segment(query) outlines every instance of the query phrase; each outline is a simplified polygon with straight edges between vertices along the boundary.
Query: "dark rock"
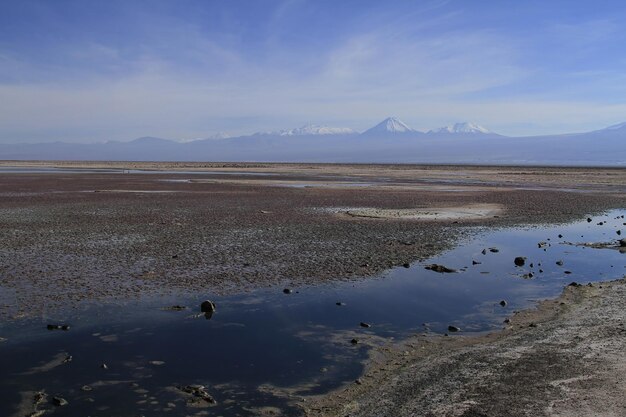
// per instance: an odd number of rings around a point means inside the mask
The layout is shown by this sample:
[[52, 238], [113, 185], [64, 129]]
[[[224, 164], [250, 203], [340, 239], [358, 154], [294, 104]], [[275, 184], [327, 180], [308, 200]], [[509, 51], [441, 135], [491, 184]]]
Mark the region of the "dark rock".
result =
[[363, 382], [359, 379], [356, 379], [355, 382], [355, 384], [360, 385], [362, 385]]
[[410, 263], [404, 263], [403, 266], [405, 268], [410, 268]]
[[172, 256], [172, 259], [177, 259], [178, 257], [178, 255], [176, 254]]
[[592, 219], [591, 218], [587, 218], [587, 222], [590, 222], [588, 223], [592, 222]]
[[336, 302], [336, 305], [339, 306], [345, 306], [346, 304], [342, 302]]
[[291, 289], [287, 288], [285, 288], [284, 290], [283, 288], [283, 293], [286, 294], [292, 294], [293, 291]]
[[617, 235], [621, 235], [621, 230], [617, 230], [616, 233]]
[[568, 284], [568, 286], [573, 287], [581, 287], [582, 285], [576, 282], [570, 282], [572, 283]]
[[567, 274], [571, 274], [572, 272], [568, 270], [565, 270], [564, 273]]
[[494, 247], [490, 248], [489, 247], [489, 251], [493, 253], [498, 253], [499, 251], [499, 249]]
[[534, 328], [538, 326], [537, 325], [536, 323], [530, 323], [528, 327]]
[[164, 306], [163, 310], [172, 311], [179, 311], [187, 309], [187, 307], [186, 306], [174, 305], [173, 306], [165, 307]]
[[436, 264], [433, 264], [425, 266], [425, 269], [440, 273], [452, 273], [456, 272], [456, 270], [451, 268], [449, 268], [443, 265]]
[[62, 330], [66, 331], [70, 329], [70, 326], [68, 325], [62, 325], [52, 324], [48, 324], [47, 327], [48, 330]]
[[52, 401], [55, 406], [64, 406], [69, 404], [67, 400], [61, 397], [53, 397]]
[[81, 390], [85, 392], [88, 392], [93, 390], [93, 388], [92, 387], [88, 385], [85, 385], [81, 387]]
[[563, 236], [564, 235], [560, 234], [559, 233], [558, 238], [562, 238]]
[[207, 300], [201, 303], [201, 312], [208, 313], [212, 313], [216, 311], [216, 307], [215, 303], [209, 300]]
[[516, 257], [514, 260], [515, 265], [519, 267], [524, 266], [525, 264], [526, 257]]
[[108, 366], [104, 363], [102, 363], [100, 367], [103, 369], [106, 369], [104, 370], [108, 369]]
[[562, 260], [558, 260], [557, 262], [556, 260], [556, 265], [561, 266], [563, 266], [564, 262]]
[[484, 249], [480, 252], [484, 255], [486, 255], [487, 252], [486, 249]]
[[68, 363], [72, 361], [73, 359], [74, 358], [70, 355], [67, 355], [65, 359], [64, 357], [63, 363]]
[[501, 300], [499, 304], [503, 307], [505, 307], [507, 305], [507, 301], [505, 300]]
[[472, 265], [478, 265], [482, 263], [474, 260], [472, 261]]
[[545, 247], [549, 245], [547, 244], [549, 243], [543, 241], [538, 243], [538, 248], [545, 248]]
[[354, 338], [351, 340], [351, 344], [355, 345], [359, 343], [358, 339]]
[[207, 403], [212, 404], [217, 404], [216, 400], [207, 392], [204, 386], [200, 385], [194, 385], [189, 385], [178, 387], [181, 391], [191, 395], [195, 398], [201, 399]]
[[503, 322], [503, 323], [508, 324], [509, 324], [511, 320], [509, 318], [505, 318]]
[[539, 269], [539, 273], [543, 273], [544, 272], [543, 269]]
[[626, 239], [621, 239], [619, 242], [619, 246], [622, 247], [626, 247]]
[[361, 322], [360, 325], [362, 327], [366, 328], [370, 328], [371, 326], [371, 324], [365, 322]]
[[462, 330], [458, 327], [451, 325], [448, 326], [448, 331], [451, 332], [458, 332]]

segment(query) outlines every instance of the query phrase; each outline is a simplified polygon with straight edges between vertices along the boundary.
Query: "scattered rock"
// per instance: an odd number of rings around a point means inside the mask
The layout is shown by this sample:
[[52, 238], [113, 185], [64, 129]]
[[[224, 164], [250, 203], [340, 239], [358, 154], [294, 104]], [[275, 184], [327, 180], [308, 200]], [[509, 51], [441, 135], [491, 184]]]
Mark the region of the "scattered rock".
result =
[[403, 266], [405, 268], [410, 268], [410, 263], [404, 263]]
[[568, 270], [565, 270], [564, 273], [567, 274], [571, 274], [572, 272]]
[[355, 345], [359, 343], [358, 339], [354, 338], [351, 340], [351, 344]]
[[336, 305], [339, 306], [345, 306], [346, 304], [342, 302], [336, 302]]
[[65, 399], [61, 397], [53, 397], [52, 401], [55, 406], [65, 406], [69, 404], [69, 402]]
[[536, 323], [530, 323], [528, 327], [534, 328], [538, 326], [537, 325]]
[[499, 304], [503, 307], [505, 307], [507, 305], [507, 301], [505, 300], [501, 300]]
[[472, 261], [472, 265], [478, 265], [482, 263], [474, 260]]
[[100, 367], [102, 368], [100, 369], [106, 369], [104, 370], [108, 369], [108, 367], [105, 363], [102, 363]]
[[511, 320], [509, 319], [511, 318], [505, 318], [503, 322], [503, 323], [508, 324], [509, 324]]
[[530, 279], [534, 276], [532, 272], [528, 272], [530, 273], [527, 273], [523, 275], [522, 274], [522, 278], [526, 279]]
[[285, 288], [284, 290], [283, 288], [283, 293], [286, 294], [292, 294], [293, 291], [291, 289], [287, 288]]
[[495, 247], [491, 247], [493, 248], [489, 248], [489, 251], [493, 253], [498, 253], [499, 251], [499, 249]]
[[569, 284], [568, 285], [568, 286], [573, 287], [582, 287], [582, 285], [574, 281]]
[[207, 300], [201, 303], [201, 312], [208, 313], [212, 313], [216, 311], [216, 307], [215, 303], [209, 300]]
[[451, 325], [448, 326], [448, 331], [451, 332], [458, 332], [462, 330], [459, 327]]
[[589, 223], [593, 221], [592, 220], [591, 218], [587, 218], [587, 222]]
[[564, 262], [562, 260], [558, 260], [557, 262], [556, 260], [556, 265], [561, 266], [563, 266]]
[[525, 264], [526, 257], [523, 257], [519, 256], [521, 257], [516, 257], [514, 260], [515, 265], [519, 267], [524, 266]]
[[425, 269], [435, 271], [433, 272], [446, 273], [452, 273], [456, 272], [456, 270], [451, 268], [449, 268], [443, 265], [436, 264], [433, 264], [425, 266]]
[[542, 241], [538, 243], [538, 248], [544, 248], [548, 246], [548, 243], [546, 242]]
[[488, 250], [484, 249], [480, 252], [484, 255], [486, 255], [487, 251]]
[[617, 230], [616, 233], [617, 235], [621, 235], [621, 230]]
[[619, 242], [619, 246], [622, 247], [626, 247], [626, 239], [621, 239]]
[[74, 358], [70, 355], [67, 355], [63, 361], [63, 363], [68, 363], [72, 361], [73, 359]]
[[355, 382], [355, 384], [360, 385], [364, 384], [363, 383], [361, 379], [356, 379]]
[[147, 362], [151, 365], [157, 366], [161, 366], [165, 364], [165, 362], [164, 361], [155, 360]]
[[81, 387], [81, 390], [85, 392], [89, 392], [93, 390], [93, 388], [92, 387], [88, 385], [85, 385]]
[[564, 235], [560, 234], [559, 233], [558, 238], [562, 238], [563, 236]]
[[360, 325], [362, 327], [366, 328], [370, 328], [371, 326], [371, 324], [365, 322], [361, 322]]

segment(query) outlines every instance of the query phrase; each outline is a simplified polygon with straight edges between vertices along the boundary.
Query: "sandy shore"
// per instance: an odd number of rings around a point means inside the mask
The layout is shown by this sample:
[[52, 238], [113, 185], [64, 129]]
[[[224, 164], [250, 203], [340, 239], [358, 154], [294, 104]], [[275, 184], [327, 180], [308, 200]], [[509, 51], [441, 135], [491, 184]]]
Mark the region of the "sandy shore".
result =
[[352, 385], [323, 397], [309, 398], [303, 411], [309, 416], [528, 416], [622, 416], [626, 414], [626, 358], [626, 278], [616, 281], [586, 286], [567, 286], [559, 299], [542, 302], [537, 308], [513, 315], [503, 331], [476, 337], [466, 337], [461, 335], [428, 337], [417, 336], [398, 344], [391, 344], [376, 350], [363, 376]]

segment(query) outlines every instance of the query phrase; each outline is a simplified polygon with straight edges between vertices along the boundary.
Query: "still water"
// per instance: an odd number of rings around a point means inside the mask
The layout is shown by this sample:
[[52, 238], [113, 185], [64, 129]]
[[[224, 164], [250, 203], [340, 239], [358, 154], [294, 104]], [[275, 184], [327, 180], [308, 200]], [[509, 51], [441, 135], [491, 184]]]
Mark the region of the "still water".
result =
[[[624, 209], [567, 225], [492, 230], [480, 230], [457, 247], [427, 261], [391, 270], [381, 276], [358, 281], [297, 288], [287, 295], [282, 288], [264, 289], [241, 295], [220, 297], [208, 293], [83, 307], [76, 311], [59, 313], [40, 319], [0, 324], [0, 337], [7, 339], [0, 343], [0, 416], [13, 415], [24, 391], [45, 391], [49, 396], [38, 409], [48, 409], [60, 416], [221, 415], [225, 416], [258, 415], [260, 407], [278, 407], [284, 415], [298, 415], [297, 403], [303, 395], [321, 393], [356, 379], [362, 370], [369, 346], [419, 333], [443, 334], [449, 325], [459, 326], [464, 334], [500, 329], [503, 319], [516, 310], [530, 307], [538, 300], [557, 296], [565, 285], [573, 281], [583, 283], [621, 278], [626, 272], [626, 255], [615, 249], [596, 249], [568, 244], [587, 242], [617, 242], [619, 229], [626, 233]], [[207, 408], [190, 407], [178, 387], [194, 384], [203, 385], [218, 403]], [[201, 301], [211, 298], [218, 309], [209, 319], [198, 313]], [[443, 274], [424, 269], [430, 263], [442, 264], [458, 272]], [[70, 330], [46, 330], [49, 323], [69, 324]], [[50, 404], [53, 396], [63, 397], [69, 404], [59, 407]], [[526, 257], [525, 266], [515, 266], [514, 257]], [[174, 304], [189, 307], [179, 311], [163, 309]]]

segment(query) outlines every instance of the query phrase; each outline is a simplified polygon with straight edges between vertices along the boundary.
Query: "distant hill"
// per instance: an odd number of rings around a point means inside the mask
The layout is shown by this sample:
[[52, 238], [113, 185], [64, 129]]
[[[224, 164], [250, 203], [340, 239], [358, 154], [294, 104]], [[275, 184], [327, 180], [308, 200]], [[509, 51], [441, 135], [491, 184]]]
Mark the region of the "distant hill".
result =
[[268, 132], [261, 132], [246, 136], [228, 137], [224, 134], [207, 139], [184, 142], [152, 137], [143, 137], [127, 142], [112, 141], [93, 144], [74, 144], [59, 142], [35, 144], [0, 144], [0, 160], [44, 159], [49, 160], [125, 160], [148, 161], [210, 161], [305, 162], [386, 163], [512, 164], [599, 165], [626, 166], [626, 122], [591, 132], [527, 137], [509, 137], [497, 134], [475, 123], [458, 123], [426, 133], [413, 129], [397, 118], [391, 117], [361, 133], [348, 128], [308, 125], [299, 128]]

